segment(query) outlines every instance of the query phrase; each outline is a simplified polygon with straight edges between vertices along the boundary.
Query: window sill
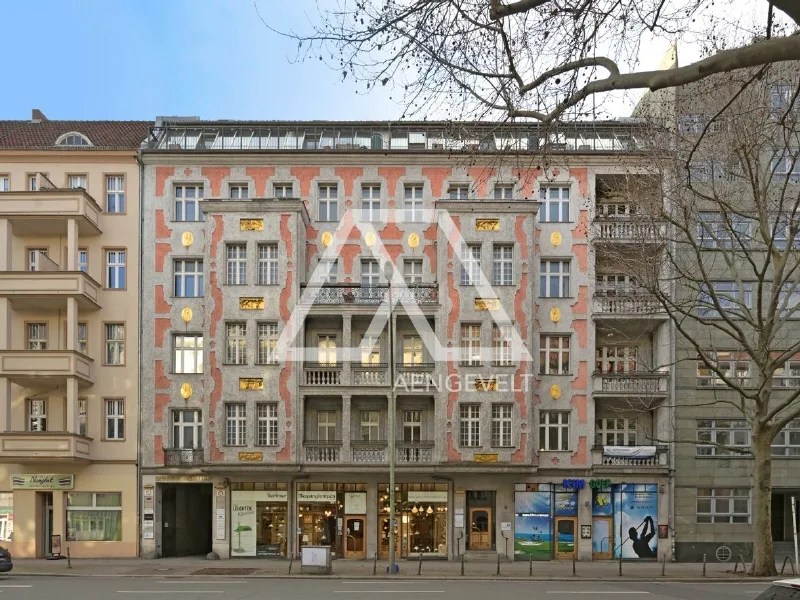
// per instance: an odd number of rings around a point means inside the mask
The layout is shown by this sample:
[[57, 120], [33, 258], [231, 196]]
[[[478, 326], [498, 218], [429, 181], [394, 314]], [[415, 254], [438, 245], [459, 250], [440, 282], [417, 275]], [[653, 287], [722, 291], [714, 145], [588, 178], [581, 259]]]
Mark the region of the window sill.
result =
[[185, 300], [198, 299], [202, 299], [206, 297], [204, 295], [196, 296], [175, 296], [173, 295], [168, 297], [173, 300]]
[[225, 362], [220, 363], [224, 366], [233, 366], [246, 367], [250, 366], [249, 363], [239, 363]]
[[515, 450], [517, 446], [495, 446], [493, 445], [489, 447], [491, 450], [500, 451], [506, 451]]
[[278, 448], [279, 446], [279, 444], [255, 444], [255, 447], [260, 448]]
[[103, 291], [107, 291], [122, 292], [127, 291], [127, 288], [113, 288], [105, 287], [104, 286]]
[[575, 299], [575, 296], [557, 296], [553, 297], [549, 296], [541, 296], [541, 295], [537, 297], [542, 300], [571, 300]]
[[574, 377], [574, 374], [570, 373], [539, 373], [537, 377]]
[[203, 372], [195, 373], [184, 372], [170, 371], [170, 373], [168, 374], [175, 375], [190, 376], [195, 375], [199, 376], [204, 374]]
[[113, 364], [103, 363], [102, 366], [105, 367], [124, 367], [127, 365], [123, 363], [117, 364]]
[[261, 366], [276, 367], [281, 366], [281, 363], [277, 362], [256, 362], [254, 366]]
[[101, 442], [108, 443], [116, 443], [128, 441], [125, 439], [105, 439], [105, 438], [100, 440]]

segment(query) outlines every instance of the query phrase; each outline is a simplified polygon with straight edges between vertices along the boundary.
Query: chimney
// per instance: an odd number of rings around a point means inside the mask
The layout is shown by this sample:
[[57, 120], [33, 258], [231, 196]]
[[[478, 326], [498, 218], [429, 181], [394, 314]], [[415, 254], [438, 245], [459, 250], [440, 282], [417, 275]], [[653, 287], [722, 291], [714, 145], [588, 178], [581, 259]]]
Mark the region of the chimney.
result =
[[38, 123], [38, 122], [47, 121], [48, 119], [47, 118], [41, 110], [35, 108], [33, 109], [32, 110], [32, 118], [31, 116], [32, 121]]

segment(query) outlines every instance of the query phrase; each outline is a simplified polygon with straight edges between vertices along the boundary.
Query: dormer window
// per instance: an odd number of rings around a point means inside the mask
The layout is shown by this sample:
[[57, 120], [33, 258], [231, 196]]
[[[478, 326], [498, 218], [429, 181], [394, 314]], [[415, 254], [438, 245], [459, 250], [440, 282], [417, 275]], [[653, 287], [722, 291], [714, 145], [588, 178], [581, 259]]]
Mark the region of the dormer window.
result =
[[85, 135], [76, 132], [70, 132], [59, 137], [55, 144], [58, 146], [77, 147], [92, 146], [92, 144]]

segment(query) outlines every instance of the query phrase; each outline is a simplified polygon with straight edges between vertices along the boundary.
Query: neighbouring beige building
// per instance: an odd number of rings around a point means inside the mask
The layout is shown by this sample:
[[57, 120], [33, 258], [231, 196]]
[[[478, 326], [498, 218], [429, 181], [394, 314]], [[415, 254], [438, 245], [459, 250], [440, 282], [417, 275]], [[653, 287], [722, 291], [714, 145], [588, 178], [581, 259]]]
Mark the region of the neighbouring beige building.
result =
[[139, 174], [137, 152], [148, 131], [148, 122], [52, 121], [35, 109], [30, 121], [0, 121], [0, 407], [0, 545], [7, 546], [15, 557], [44, 557], [69, 551], [72, 557], [136, 557], [138, 552], [137, 505], [139, 274]]

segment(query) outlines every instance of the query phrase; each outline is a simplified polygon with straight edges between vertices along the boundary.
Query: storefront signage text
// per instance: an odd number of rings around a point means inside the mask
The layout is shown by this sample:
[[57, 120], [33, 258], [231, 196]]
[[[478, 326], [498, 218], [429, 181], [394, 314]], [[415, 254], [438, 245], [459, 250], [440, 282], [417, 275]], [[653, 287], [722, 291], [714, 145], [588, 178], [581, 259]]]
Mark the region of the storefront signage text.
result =
[[74, 486], [74, 475], [70, 474], [13, 474], [11, 478], [12, 489], [39, 489], [62, 490], [71, 490]]
[[263, 461], [263, 452], [239, 452], [239, 461]]
[[425, 502], [436, 503], [447, 503], [448, 499], [448, 491], [408, 491], [408, 503], [421, 503]]
[[335, 491], [328, 491], [312, 490], [310, 491], [297, 491], [297, 501], [301, 502], [324, 503], [335, 504], [337, 499]]
[[210, 482], [211, 480], [210, 476], [206, 475], [156, 475], [156, 482], [163, 483], [195, 483]]
[[611, 480], [607, 479], [594, 479], [589, 482], [590, 488], [597, 491], [604, 491], [609, 489], [611, 485]]
[[499, 456], [498, 454], [475, 454], [473, 460], [478, 463], [494, 463], [498, 462]]
[[585, 488], [585, 480], [581, 479], [564, 479], [562, 484], [565, 489], [573, 489], [577, 490]]

